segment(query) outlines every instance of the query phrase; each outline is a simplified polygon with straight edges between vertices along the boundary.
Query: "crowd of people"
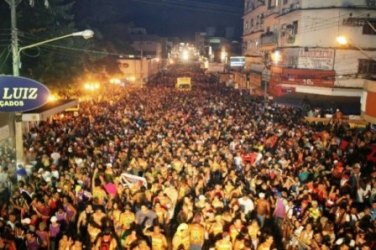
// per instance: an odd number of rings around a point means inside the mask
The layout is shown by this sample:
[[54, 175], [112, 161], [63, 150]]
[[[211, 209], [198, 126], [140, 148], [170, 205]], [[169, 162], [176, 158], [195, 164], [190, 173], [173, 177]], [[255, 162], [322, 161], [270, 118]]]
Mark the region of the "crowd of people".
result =
[[[253, 249], [257, 250], [278, 249], [356, 249], [367, 250], [376, 248], [376, 178], [375, 163], [367, 159], [369, 148], [375, 141], [376, 135], [370, 128], [353, 129], [340, 122], [333, 124], [305, 124], [300, 109], [280, 106], [271, 102], [265, 105], [263, 100], [241, 91], [227, 88], [206, 77], [198, 68], [191, 71], [193, 91], [181, 92], [174, 89], [174, 81], [179, 74], [172, 70], [157, 77], [144, 88], [128, 91], [119, 87], [101, 91], [102, 99], [81, 103], [79, 114], [65, 113], [31, 128], [25, 139], [25, 164], [17, 166], [16, 179], [12, 184], [1, 185], [0, 238], [0, 249], [54, 250], [59, 249], [79, 250], [84, 249], [107, 250], [123, 249], [184, 250], [206, 249], [229, 250]], [[0, 157], [0, 182], [8, 183], [7, 169], [12, 165], [13, 150], [4, 148]]]

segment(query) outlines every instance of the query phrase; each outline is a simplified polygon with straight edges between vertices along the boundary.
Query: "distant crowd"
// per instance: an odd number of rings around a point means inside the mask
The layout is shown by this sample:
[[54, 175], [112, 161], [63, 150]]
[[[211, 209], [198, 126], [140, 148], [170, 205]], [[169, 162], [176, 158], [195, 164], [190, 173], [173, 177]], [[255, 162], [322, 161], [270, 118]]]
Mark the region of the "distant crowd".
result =
[[[157, 76], [143, 88], [130, 91], [123, 87], [101, 88], [101, 98], [82, 102], [78, 113], [62, 113], [33, 127], [25, 138], [25, 164], [17, 166], [15, 179], [7, 173], [13, 165], [14, 150], [9, 146], [2, 147], [0, 157], [0, 249], [55, 250], [79, 250], [83, 249], [106, 250], [126, 249], [179, 250], [214, 249], [218, 250], [325, 249], [352, 249], [367, 250], [376, 249], [376, 164], [369, 156], [376, 139], [376, 134], [369, 128], [353, 129], [340, 121], [326, 125], [305, 123], [301, 109], [279, 106], [271, 101], [265, 106], [263, 99], [223, 86], [196, 68], [176, 67]], [[188, 92], [180, 92], [173, 87], [177, 77], [189, 75], [193, 80], [193, 89]]]

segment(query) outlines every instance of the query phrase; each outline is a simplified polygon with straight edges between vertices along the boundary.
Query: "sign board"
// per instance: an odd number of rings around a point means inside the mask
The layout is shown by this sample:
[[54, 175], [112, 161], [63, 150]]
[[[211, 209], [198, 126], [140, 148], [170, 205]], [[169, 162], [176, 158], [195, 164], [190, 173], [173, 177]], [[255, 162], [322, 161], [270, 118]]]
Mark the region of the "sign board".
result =
[[22, 77], [8, 76], [0, 76], [0, 112], [22, 112], [35, 109], [42, 106], [47, 102], [50, 95], [49, 89], [44, 85], [34, 80]]
[[245, 64], [245, 57], [243, 56], [233, 56], [235, 57], [230, 57], [230, 67], [233, 68], [243, 68]]
[[372, 23], [376, 22], [376, 20], [375, 18], [371, 18], [363, 17], [365, 18], [359, 17], [348, 17], [350, 18], [345, 18], [343, 21], [343, 25], [346, 26], [350, 26], [361, 27], [367, 24], [368, 26], [368, 22]]
[[335, 57], [334, 49], [312, 48], [302, 48], [299, 50], [298, 63], [298, 68], [305, 69], [333, 70], [334, 60], [334, 55]]
[[225, 64], [223, 63], [209, 63], [208, 66], [207, 72], [209, 73], [224, 72], [225, 68]]
[[322, 70], [300, 69], [295, 69], [276, 67], [272, 67], [272, 73], [270, 82], [272, 85], [285, 84], [289, 84], [305, 86], [326, 87], [333, 87], [335, 78], [335, 71], [331, 70]]

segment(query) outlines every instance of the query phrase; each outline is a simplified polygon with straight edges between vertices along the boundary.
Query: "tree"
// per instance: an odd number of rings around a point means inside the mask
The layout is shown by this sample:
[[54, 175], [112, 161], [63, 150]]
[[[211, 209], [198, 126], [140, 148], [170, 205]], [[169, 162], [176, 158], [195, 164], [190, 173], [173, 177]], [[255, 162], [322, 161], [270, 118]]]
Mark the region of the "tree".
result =
[[[81, 72], [85, 62], [86, 54], [80, 48], [90, 48], [90, 42], [83, 39], [73, 37], [64, 39], [35, 48], [24, 51], [21, 55], [22, 67], [21, 71], [23, 75], [36, 79], [46, 84], [51, 88], [58, 86], [62, 86], [73, 81], [76, 76]], [[20, 47], [31, 44], [51, 38], [69, 34], [76, 31], [74, 22], [73, 7], [76, 1], [70, 0], [55, 0], [49, 2], [48, 8], [46, 8], [44, 1], [36, 1], [32, 9], [29, 5], [29, 1], [23, 1], [18, 7], [18, 23]], [[73, 51], [65, 48], [79, 48]]]

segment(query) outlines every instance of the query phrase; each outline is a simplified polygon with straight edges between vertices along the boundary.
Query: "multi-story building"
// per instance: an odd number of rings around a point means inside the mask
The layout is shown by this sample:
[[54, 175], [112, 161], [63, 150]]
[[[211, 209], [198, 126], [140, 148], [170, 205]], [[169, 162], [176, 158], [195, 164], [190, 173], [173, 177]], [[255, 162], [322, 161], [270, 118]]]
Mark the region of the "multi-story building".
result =
[[[245, 0], [245, 10], [243, 18], [243, 53], [246, 57], [246, 66], [250, 73], [250, 82], [254, 85], [260, 85], [263, 78], [269, 82], [269, 91], [273, 94], [277, 94], [284, 89], [289, 89], [297, 92], [327, 95], [350, 96], [362, 97], [363, 93], [363, 86], [367, 80], [376, 78], [376, 0], [358, 0], [354, 1], [344, 0]], [[346, 45], [339, 44], [337, 40], [338, 36], [344, 36], [350, 42]]]

